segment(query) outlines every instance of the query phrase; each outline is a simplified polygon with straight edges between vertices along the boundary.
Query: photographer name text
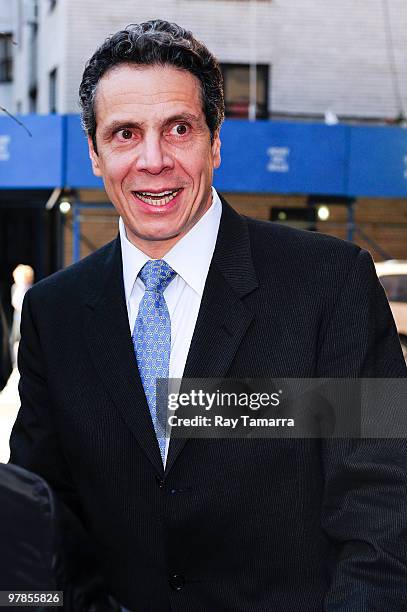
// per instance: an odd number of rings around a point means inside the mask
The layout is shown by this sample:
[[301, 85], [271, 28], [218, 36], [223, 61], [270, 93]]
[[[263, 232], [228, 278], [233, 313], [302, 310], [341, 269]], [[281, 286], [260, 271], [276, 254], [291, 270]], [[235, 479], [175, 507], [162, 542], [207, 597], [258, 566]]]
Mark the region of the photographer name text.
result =
[[233, 429], [237, 428], [239, 424], [244, 427], [295, 427], [295, 420], [291, 418], [256, 418], [245, 415], [241, 415], [235, 418], [228, 418], [218, 415], [213, 417], [205, 416], [195, 416], [191, 418], [179, 417], [176, 415], [171, 415], [168, 419], [168, 423], [170, 427], [191, 427], [195, 428], [208, 427], [224, 427]]

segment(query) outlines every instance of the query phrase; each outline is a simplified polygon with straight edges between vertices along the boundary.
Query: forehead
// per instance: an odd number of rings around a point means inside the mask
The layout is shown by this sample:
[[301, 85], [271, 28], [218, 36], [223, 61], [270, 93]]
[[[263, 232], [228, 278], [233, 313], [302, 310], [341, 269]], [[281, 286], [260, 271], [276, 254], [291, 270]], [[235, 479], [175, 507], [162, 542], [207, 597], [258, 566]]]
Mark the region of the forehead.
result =
[[203, 114], [201, 91], [201, 85], [198, 79], [188, 71], [170, 66], [143, 66], [131, 64], [121, 64], [110, 69], [100, 80], [97, 86], [95, 100], [95, 115], [98, 123], [111, 120], [117, 116], [127, 116], [135, 120], [141, 120], [145, 117], [163, 117], [170, 114], [186, 112], [198, 114]]

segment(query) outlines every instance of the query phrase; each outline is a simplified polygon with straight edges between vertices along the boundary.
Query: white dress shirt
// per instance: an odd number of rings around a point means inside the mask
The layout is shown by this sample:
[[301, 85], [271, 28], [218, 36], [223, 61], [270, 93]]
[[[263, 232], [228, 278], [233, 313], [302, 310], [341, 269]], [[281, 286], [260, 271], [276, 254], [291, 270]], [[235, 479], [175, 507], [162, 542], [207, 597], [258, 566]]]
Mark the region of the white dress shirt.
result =
[[[177, 274], [164, 291], [164, 295], [171, 320], [171, 349], [169, 369], [169, 378], [182, 378], [200, 306], [206, 280], [213, 254], [218, 233], [222, 209], [222, 204], [216, 191], [212, 187], [212, 205], [195, 225], [172, 248], [163, 258]], [[127, 239], [124, 223], [120, 217], [119, 228], [122, 254], [124, 286], [130, 333], [132, 334], [141, 300], [145, 289], [144, 284], [138, 276], [141, 269], [150, 258]], [[167, 439], [166, 456], [168, 451], [168, 441]]]

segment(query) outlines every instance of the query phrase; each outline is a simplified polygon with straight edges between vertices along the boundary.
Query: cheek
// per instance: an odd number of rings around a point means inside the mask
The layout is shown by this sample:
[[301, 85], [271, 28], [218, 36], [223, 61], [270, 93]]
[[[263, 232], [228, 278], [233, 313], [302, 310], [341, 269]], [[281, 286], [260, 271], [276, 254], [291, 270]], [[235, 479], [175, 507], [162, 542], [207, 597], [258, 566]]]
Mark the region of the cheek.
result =
[[212, 166], [211, 159], [206, 152], [202, 152], [200, 156], [195, 155], [185, 160], [184, 169], [193, 180], [196, 184], [197, 188], [203, 180], [204, 182], [211, 174], [212, 170]]
[[104, 176], [112, 183], [116, 183], [123, 180], [126, 176], [130, 173], [132, 165], [132, 159], [130, 156], [122, 155], [118, 156], [112, 155], [105, 159], [104, 164]]

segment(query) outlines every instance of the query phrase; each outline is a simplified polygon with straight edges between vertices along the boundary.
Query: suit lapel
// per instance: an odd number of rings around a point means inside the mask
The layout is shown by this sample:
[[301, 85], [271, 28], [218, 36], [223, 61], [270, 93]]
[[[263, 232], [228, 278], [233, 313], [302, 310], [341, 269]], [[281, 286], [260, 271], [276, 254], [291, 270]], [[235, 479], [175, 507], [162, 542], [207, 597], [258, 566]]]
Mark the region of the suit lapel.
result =
[[[85, 302], [84, 333], [96, 371], [115, 405], [158, 473], [162, 475], [163, 467], [156, 438], [138, 369], [131, 339], [124, 293], [120, 239], [105, 247], [102, 266], [95, 271], [99, 276], [90, 279]], [[216, 246], [208, 275], [184, 373], [184, 378], [224, 377], [254, 316], [245, 306], [242, 299], [257, 288], [257, 280], [251, 257], [249, 235], [246, 221], [223, 200], [222, 216]], [[168, 472], [187, 441], [172, 439], [170, 445], [166, 468]]]
[[[231, 208], [223, 199], [222, 216], [215, 250], [205, 286], [200, 309], [184, 372], [184, 378], [221, 378], [225, 376], [253, 317], [252, 313], [244, 305], [242, 298], [257, 288], [258, 284], [251, 257], [249, 235], [246, 221]], [[171, 439], [166, 468], [166, 474], [170, 470], [187, 441], [183, 439]]]
[[129, 328], [123, 283], [122, 264], [120, 239], [105, 247], [107, 252], [102, 269], [95, 272], [101, 276], [90, 280], [85, 308], [85, 325], [84, 332], [94, 365], [111, 398], [151, 462], [159, 473], [163, 474], [163, 466], [146, 398], [138, 370]]

